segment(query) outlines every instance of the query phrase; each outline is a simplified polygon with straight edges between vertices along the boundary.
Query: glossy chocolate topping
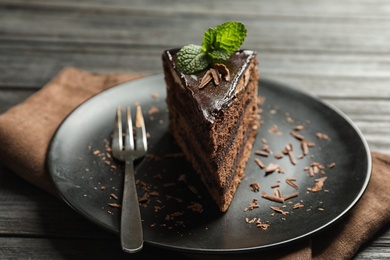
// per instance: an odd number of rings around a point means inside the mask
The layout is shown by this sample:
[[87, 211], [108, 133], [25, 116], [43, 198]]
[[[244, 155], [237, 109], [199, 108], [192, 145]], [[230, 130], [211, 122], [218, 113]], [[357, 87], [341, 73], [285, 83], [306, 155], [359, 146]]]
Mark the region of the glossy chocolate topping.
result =
[[206, 72], [206, 70], [190, 75], [184, 74], [177, 70], [176, 65], [176, 55], [180, 49], [172, 49], [164, 52], [165, 57], [171, 62], [171, 69], [175, 71], [180, 79], [182, 86], [192, 95], [193, 99], [197, 104], [198, 109], [203, 113], [205, 119], [211, 123], [213, 123], [217, 114], [221, 112], [224, 107], [229, 106], [230, 102], [236, 95], [240, 84], [244, 84], [243, 78], [246, 70], [252, 60], [256, 58], [256, 52], [248, 50], [241, 50], [233, 53], [229, 60], [224, 63], [230, 71], [230, 81], [223, 80], [217, 87], [212, 80], [205, 88], [199, 89], [198, 87], [202, 78]]

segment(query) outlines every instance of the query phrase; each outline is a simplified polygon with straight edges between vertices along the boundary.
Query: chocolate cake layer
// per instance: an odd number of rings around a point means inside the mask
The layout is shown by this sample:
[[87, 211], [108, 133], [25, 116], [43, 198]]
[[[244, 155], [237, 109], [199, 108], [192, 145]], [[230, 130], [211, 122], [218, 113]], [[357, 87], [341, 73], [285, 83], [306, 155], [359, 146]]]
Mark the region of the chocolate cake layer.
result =
[[258, 77], [256, 53], [251, 51], [237, 51], [225, 65], [230, 69], [231, 81], [224, 81], [216, 87], [212, 80], [204, 89], [199, 89], [199, 82], [206, 72], [201, 72], [194, 75], [185, 75], [176, 70], [176, 56], [178, 49], [163, 52], [163, 61], [165, 77], [167, 88], [167, 100], [170, 122], [170, 131], [182, 149], [185, 155], [201, 178], [222, 212], [226, 211], [232, 200], [236, 189], [244, 175], [245, 166], [248, 159], [255, 135], [259, 126], [257, 97]]
[[[188, 155], [199, 161], [198, 164], [202, 165], [203, 171], [216, 173], [210, 176], [218, 185], [213, 185], [217, 188], [224, 189], [230, 185], [230, 182], [234, 173], [232, 169], [234, 170], [237, 163], [234, 159], [239, 157], [238, 155], [241, 153], [243, 140], [246, 140], [247, 131], [253, 131], [247, 128], [253, 128], [257, 129], [257, 125], [253, 124], [253, 119], [251, 119], [251, 110], [246, 111], [247, 117], [243, 117], [244, 123], [237, 126], [237, 130], [232, 136], [229, 147], [219, 153], [217, 158], [210, 158], [209, 154], [205, 152], [204, 145], [196, 140], [199, 134], [191, 130], [191, 125], [187, 124], [185, 119], [175, 108], [171, 108], [170, 114], [173, 116], [170, 119], [171, 132], [179, 132], [173, 136], [180, 134], [183, 140], [191, 140], [191, 151]], [[250, 105], [256, 106], [256, 101], [255, 103]], [[182, 125], [179, 129], [177, 125]], [[258, 120], [254, 121], [258, 123]]]

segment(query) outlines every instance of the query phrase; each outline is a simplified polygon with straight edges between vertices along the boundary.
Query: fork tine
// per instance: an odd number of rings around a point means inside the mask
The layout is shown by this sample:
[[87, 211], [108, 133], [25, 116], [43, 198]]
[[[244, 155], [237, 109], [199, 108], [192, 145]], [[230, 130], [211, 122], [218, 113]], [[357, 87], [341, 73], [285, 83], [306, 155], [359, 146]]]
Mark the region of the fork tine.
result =
[[138, 104], [136, 114], [136, 149], [139, 151], [146, 152], [147, 150], [147, 142], [145, 126], [144, 119], [142, 113], [141, 105], [140, 107]]
[[125, 143], [125, 147], [124, 147], [126, 151], [130, 151], [134, 150], [134, 146], [133, 129], [132, 123], [131, 110], [129, 106], [128, 106], [126, 110], [126, 130]]
[[112, 150], [114, 157], [122, 157], [120, 151], [122, 151], [123, 147], [122, 132], [122, 126], [121, 113], [121, 109], [119, 106], [116, 111], [116, 119], [115, 128], [112, 141]]

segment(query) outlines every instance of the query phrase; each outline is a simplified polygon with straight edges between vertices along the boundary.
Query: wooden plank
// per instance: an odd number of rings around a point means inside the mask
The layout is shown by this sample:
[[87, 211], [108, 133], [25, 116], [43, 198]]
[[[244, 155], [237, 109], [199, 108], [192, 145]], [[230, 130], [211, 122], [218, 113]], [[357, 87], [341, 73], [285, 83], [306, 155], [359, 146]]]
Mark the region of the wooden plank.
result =
[[[111, 9], [105, 6], [100, 8], [83, 8], [74, 6], [69, 10], [70, 6], [38, 4], [33, 6], [19, 4], [14, 6], [9, 3], [0, 6], [0, 30], [2, 37], [18, 37], [40, 39], [60, 39], [70, 41], [98, 42], [147, 45], [151, 44], [176, 45], [181, 46], [190, 42], [194, 43], [201, 42], [204, 30], [211, 26], [216, 25], [226, 20], [226, 13], [218, 12], [211, 16], [202, 12], [206, 8], [191, 10], [191, 14], [183, 13], [177, 11], [167, 14], [159, 9], [151, 13], [144, 13], [133, 7]], [[300, 17], [301, 18], [280, 15], [276, 16], [258, 15], [248, 16], [247, 13], [234, 12], [229, 18], [244, 21], [250, 32], [246, 41], [246, 46], [257, 49], [267, 49], [271, 47], [275, 49], [288, 49], [297, 51], [308, 50], [320, 50], [326, 52], [352, 52], [389, 53], [390, 49], [386, 35], [390, 28], [390, 23], [382, 18], [341, 17], [337, 19], [318, 16]], [[245, 6], [235, 10], [248, 10]], [[348, 32], [348, 39], [344, 38]], [[289, 11], [294, 13], [295, 8]]]
[[364, 248], [364, 251], [359, 251], [357, 255], [353, 258], [356, 260], [363, 260], [368, 259], [366, 260], [379, 259], [390, 259], [390, 248], [387, 244], [386, 246], [372, 246]]
[[59, 260], [62, 259], [66, 260], [71, 259], [150, 259], [170, 259], [174, 256], [179, 257], [182, 259], [187, 259], [186, 257], [171, 251], [145, 245], [143, 250], [136, 254], [132, 255], [123, 252], [120, 247], [120, 243], [118, 239], [69, 239], [47, 238], [31, 238], [9, 237], [0, 237], [0, 258], [5, 260], [12, 259], [50, 260], [55, 259]]
[[18, 91], [14, 89], [2, 89], [0, 86], [0, 114], [4, 112], [10, 108], [24, 101], [24, 100], [35, 92], [35, 89], [26, 89]]
[[49, 235], [52, 237], [96, 238], [101, 238], [112, 239], [117, 237], [112, 234], [90, 222], [77, 213], [62, 201], [54, 197], [26, 182], [8, 170], [4, 166], [0, 166], [0, 205], [0, 236], [10, 236], [14, 235], [21, 236], [34, 237], [38, 236], [40, 237]]
[[[74, 66], [94, 72], [125, 72], [132, 73], [137, 72], [153, 74], [162, 73], [161, 54], [163, 50], [174, 46], [151, 46], [147, 47], [116, 44], [92, 44], [41, 41], [26, 41], [10, 40], [0, 42], [0, 70], [4, 73], [0, 73], [0, 88], [23, 87], [40, 88], [60, 71], [63, 67]], [[382, 55], [351, 55], [347, 54], [333, 55], [319, 55], [315, 53], [269, 53], [265, 51], [259, 51], [260, 72], [261, 77], [274, 80], [312, 93], [324, 97], [343, 97], [390, 98], [390, 89], [387, 84], [390, 79], [390, 56]]]
[[1, 0], [0, 4], [29, 8], [38, 6], [41, 7], [60, 8], [64, 9], [68, 8], [103, 9], [107, 10], [114, 9], [119, 9], [132, 10], [139, 13], [144, 12], [153, 12], [170, 14], [175, 13], [202, 13], [208, 15], [214, 15], [220, 13], [228, 15], [239, 13], [243, 15], [257, 15], [262, 14], [287, 15], [301, 17], [309, 16], [322, 17], [346, 17], [351, 16], [374, 17], [379, 17], [388, 18], [388, 14], [390, 6], [389, 2], [385, 0], [359, 0], [361, 1], [346, 0], [341, 2], [336, 0], [324, 1], [297, 0], [293, 2], [284, 0], [275, 0], [266, 4], [261, 4], [256, 0], [245, 0], [245, 2], [226, 0], [222, 4], [218, 1], [199, 0], [195, 1], [187, 0], [183, 1], [169, 0], [162, 1], [150, 0], [144, 0], [132, 1], [130, 6], [128, 1], [124, 0], [107, 1], [103, 0], [86, 0], [82, 1], [74, 0], [60, 0], [54, 1], [32, 0]]

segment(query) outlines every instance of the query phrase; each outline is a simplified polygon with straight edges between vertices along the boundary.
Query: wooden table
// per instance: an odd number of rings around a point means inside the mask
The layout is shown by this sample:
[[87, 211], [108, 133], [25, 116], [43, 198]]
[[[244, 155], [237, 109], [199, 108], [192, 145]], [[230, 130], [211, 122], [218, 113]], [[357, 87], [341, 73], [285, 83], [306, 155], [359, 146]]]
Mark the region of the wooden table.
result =
[[[192, 43], [201, 43], [204, 30], [228, 20], [239, 20], [245, 23], [249, 33], [243, 47], [256, 50], [259, 54], [261, 77], [275, 80], [312, 93], [335, 105], [347, 114], [363, 132], [372, 150], [390, 153], [390, 2], [382, 0], [328, 0], [324, 1], [302, 0], [296, 1], [282, 0], [268, 1], [248, 0], [234, 1], [220, 0], [180, 1], [168, 0], [116, 1], [92, 0], [0, 0], [0, 113], [21, 102], [38, 90], [65, 66], [74, 66], [94, 72], [162, 73], [161, 56], [162, 50]], [[121, 259], [129, 256], [121, 252], [118, 238], [97, 227], [77, 214], [65, 204], [22, 180], [4, 167], [0, 165], [0, 259]], [[390, 227], [386, 227], [359, 252], [355, 259], [381, 259], [390, 258]], [[172, 252], [154, 249], [145, 251], [137, 257], [168, 257], [176, 254]]]

